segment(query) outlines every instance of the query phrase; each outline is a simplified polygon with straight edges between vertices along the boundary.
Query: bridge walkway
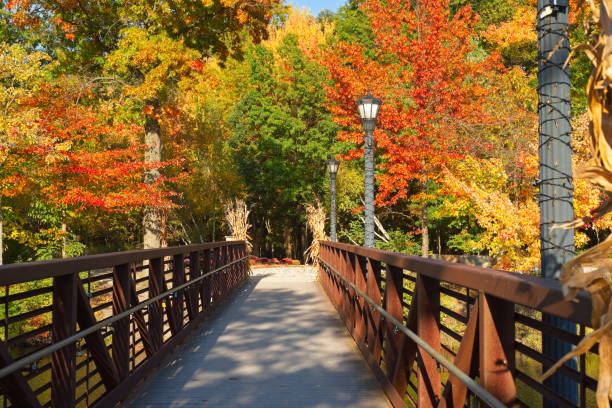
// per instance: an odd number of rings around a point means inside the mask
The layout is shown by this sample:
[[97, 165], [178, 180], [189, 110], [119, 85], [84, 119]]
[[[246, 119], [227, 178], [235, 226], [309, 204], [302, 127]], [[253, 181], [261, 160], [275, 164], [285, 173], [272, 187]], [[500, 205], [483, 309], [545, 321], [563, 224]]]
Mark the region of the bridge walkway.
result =
[[128, 400], [125, 406], [130, 408], [193, 407], [238, 407], [261, 408], [290, 407], [388, 407], [389, 403], [328, 299], [315, 279], [315, 270], [298, 267], [255, 269], [254, 276], [209, 320]]

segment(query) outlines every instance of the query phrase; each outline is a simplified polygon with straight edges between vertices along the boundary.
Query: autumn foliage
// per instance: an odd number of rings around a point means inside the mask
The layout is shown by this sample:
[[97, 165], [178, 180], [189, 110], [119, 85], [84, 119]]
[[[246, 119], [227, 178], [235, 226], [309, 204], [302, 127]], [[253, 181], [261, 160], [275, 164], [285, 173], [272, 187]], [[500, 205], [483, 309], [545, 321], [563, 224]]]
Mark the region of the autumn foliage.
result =
[[[367, 15], [377, 42], [374, 56], [366, 56], [364, 45], [340, 43], [322, 59], [329, 71], [334, 85], [327, 88], [336, 122], [347, 129], [339, 133], [339, 138], [361, 146], [363, 135], [355, 108], [355, 101], [369, 88], [384, 100], [375, 135], [376, 145], [383, 157], [380, 166], [378, 202], [391, 204], [406, 197], [412, 181], [439, 177], [441, 166], [476, 148], [460, 138], [461, 129], [475, 123], [488, 120], [483, 107], [484, 98], [489, 94], [493, 72], [502, 69], [496, 53], [483, 58], [472, 55], [477, 37], [473, 27], [476, 19], [469, 6], [461, 8], [451, 19], [448, 2], [417, 1], [412, 4], [399, 1], [386, 2], [370, 1], [362, 6]], [[359, 150], [353, 150], [345, 157], [354, 159], [361, 154]], [[396, 11], [390, 14], [389, 9]]]

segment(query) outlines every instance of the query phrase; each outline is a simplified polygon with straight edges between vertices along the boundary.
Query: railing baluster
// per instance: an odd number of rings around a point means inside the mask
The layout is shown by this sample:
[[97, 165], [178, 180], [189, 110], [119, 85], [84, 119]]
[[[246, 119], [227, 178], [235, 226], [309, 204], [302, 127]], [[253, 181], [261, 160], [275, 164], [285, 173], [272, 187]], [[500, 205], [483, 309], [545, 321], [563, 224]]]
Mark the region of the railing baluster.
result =
[[[112, 347], [112, 355], [120, 380], [126, 378], [129, 373], [130, 348], [130, 317], [128, 316], [119, 320], [113, 324]], [[130, 264], [123, 264], [114, 267], [113, 274], [113, 314], [116, 315], [128, 309], [130, 304]]]
[[513, 378], [515, 363], [514, 341], [515, 337], [514, 312], [514, 304], [480, 292], [478, 297], [479, 317], [479, 346], [480, 378], [482, 386], [507, 405], [515, 401], [516, 397], [516, 386]]
[[[417, 334], [438, 352], [440, 351], [440, 335], [439, 331], [440, 313], [440, 282], [434, 279], [418, 274], [416, 283], [417, 303]], [[440, 374], [438, 370], [436, 361], [426, 352], [419, 348], [418, 392], [418, 407], [432, 407], [436, 405], [440, 399]]]
[[[78, 275], [74, 273], [53, 278], [53, 292], [52, 331], [53, 341], [57, 342], [73, 335], [76, 329], [77, 307], [77, 291]], [[76, 370], [76, 347], [73, 343], [55, 352], [52, 356], [51, 379], [51, 403], [54, 408], [70, 408], [75, 406]]]

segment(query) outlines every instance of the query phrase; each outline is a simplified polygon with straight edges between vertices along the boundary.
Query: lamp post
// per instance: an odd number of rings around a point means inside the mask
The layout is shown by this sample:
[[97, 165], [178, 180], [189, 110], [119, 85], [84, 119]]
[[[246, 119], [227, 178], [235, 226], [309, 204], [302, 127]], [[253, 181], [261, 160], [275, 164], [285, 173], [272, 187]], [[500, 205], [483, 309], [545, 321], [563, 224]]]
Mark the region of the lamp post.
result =
[[364, 197], [365, 203], [364, 232], [364, 247], [374, 247], [374, 157], [373, 134], [382, 100], [374, 97], [370, 93], [369, 88], [367, 95], [357, 100], [357, 104], [360, 116], [362, 120], [362, 126], [365, 133], [364, 144], [364, 174], [365, 184]]
[[327, 166], [330, 177], [330, 239], [332, 242], [336, 242], [336, 181], [336, 177], [340, 162], [332, 158], [331, 158], [326, 162]]

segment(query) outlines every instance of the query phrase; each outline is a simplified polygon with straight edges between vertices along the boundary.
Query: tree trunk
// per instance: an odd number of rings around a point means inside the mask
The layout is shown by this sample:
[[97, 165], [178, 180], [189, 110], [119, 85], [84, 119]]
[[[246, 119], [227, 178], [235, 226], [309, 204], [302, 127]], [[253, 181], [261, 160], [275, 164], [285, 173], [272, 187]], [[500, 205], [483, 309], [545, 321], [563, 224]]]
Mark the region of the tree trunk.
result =
[[[157, 119], [149, 116], [146, 120], [145, 125], [145, 143], [147, 146], [144, 159], [145, 163], [159, 162], [162, 160], [161, 151], [161, 132], [160, 125]], [[144, 217], [143, 221], [144, 231], [144, 248], [159, 248], [161, 243], [160, 235], [161, 229], [161, 215], [159, 209], [152, 207], [146, 207], [144, 211]], [[144, 183], [151, 185], [161, 176], [158, 168], [145, 170]], [[158, 108], [158, 101], [150, 102], [156, 111]]]
[[285, 258], [291, 258], [292, 256], [292, 251], [293, 245], [291, 233], [291, 229], [290, 225], [286, 223], [283, 230], [284, 246]]
[[428, 219], [427, 214], [427, 204], [423, 204], [422, 211], [421, 219], [422, 225], [422, 257], [428, 257], [429, 249], [429, 232], [427, 224]]
[[441, 235], [440, 228], [438, 228], [438, 255], [441, 255]]

